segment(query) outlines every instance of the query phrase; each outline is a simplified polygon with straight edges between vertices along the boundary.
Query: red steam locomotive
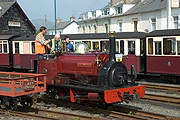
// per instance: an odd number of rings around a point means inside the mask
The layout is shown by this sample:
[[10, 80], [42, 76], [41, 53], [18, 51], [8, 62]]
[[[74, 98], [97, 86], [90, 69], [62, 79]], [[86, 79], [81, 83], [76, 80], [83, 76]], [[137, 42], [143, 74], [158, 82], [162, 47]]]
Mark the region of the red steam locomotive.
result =
[[122, 56], [116, 53], [115, 42], [115, 38], [114, 34], [110, 34], [110, 54], [99, 52], [89, 52], [84, 54], [74, 53], [68, 53], [61, 55], [55, 59], [43, 60], [39, 60], [38, 63], [39, 68], [38, 71], [40, 73], [46, 73], [47, 75], [48, 93], [58, 96], [60, 98], [66, 97], [66, 98], [70, 97], [71, 102], [75, 102], [83, 100], [95, 100], [100, 101], [107, 104], [131, 100], [138, 97], [142, 98], [145, 93], [145, 86], [141, 86], [137, 84], [132, 80], [128, 82], [128, 74], [127, 70], [125, 66], [121, 61]]

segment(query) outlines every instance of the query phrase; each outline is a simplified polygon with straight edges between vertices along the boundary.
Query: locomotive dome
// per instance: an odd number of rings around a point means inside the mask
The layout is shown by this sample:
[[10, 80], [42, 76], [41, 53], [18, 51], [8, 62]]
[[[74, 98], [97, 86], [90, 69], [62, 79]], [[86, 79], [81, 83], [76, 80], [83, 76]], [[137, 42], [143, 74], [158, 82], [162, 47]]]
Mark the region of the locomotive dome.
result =
[[79, 43], [76, 45], [76, 49], [75, 53], [77, 53], [84, 54], [89, 52], [89, 50], [88, 45], [82, 42], [83, 43]]

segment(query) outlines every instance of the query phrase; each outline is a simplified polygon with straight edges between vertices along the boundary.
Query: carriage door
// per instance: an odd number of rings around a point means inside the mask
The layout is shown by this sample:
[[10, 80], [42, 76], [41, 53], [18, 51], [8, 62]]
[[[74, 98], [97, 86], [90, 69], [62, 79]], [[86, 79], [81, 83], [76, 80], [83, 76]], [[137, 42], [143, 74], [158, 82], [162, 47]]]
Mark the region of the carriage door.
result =
[[140, 39], [140, 72], [146, 72], [146, 40], [144, 39]]
[[125, 61], [126, 65], [126, 66], [129, 72], [131, 69], [131, 65], [134, 64], [137, 72], [137, 61], [136, 56], [135, 52], [136, 54], [135, 50], [136, 52], [135, 47], [135, 40], [128, 40], [128, 44], [127, 42], [128, 46], [127, 44], [128, 48], [128, 49], [127, 53], [128, 51], [127, 56]]

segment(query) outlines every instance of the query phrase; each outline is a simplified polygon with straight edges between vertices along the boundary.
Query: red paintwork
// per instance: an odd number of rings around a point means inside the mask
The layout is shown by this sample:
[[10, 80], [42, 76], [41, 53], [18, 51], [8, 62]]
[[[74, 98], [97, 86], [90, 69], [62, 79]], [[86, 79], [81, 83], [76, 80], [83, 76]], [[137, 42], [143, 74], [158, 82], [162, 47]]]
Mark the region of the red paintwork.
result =
[[0, 65], [9, 65], [9, 54], [0, 54]]
[[126, 66], [128, 71], [132, 70], [131, 69], [131, 65], [134, 64], [136, 69], [136, 72], [139, 73], [140, 71], [140, 56], [132, 55], [128, 55], [123, 57], [123, 62]]
[[37, 55], [33, 54], [14, 54], [14, 67], [27, 68], [33, 68], [34, 66], [34, 60], [37, 60]]
[[123, 101], [121, 97], [119, 97], [118, 92], [120, 92], [122, 97], [124, 96], [124, 92], [128, 92], [129, 90], [129, 94], [132, 95], [133, 95], [133, 90], [136, 89], [136, 94], [139, 94], [141, 99], [143, 96], [144, 98], [145, 92], [145, 86], [132, 86], [134, 87], [122, 88], [110, 90], [105, 90], [104, 93], [104, 99], [107, 104], [119, 102], [122, 102]]
[[[33, 68], [34, 66], [34, 60], [37, 60], [37, 55], [33, 54], [14, 54], [14, 67], [17, 68]], [[5, 66], [9, 65], [9, 54], [0, 54], [0, 65], [7, 65]]]
[[[38, 74], [24, 73], [6, 72], [0, 72], [1, 75], [0, 80], [0, 95], [5, 96], [15, 97], [20, 96], [26, 95], [34, 93], [45, 92], [46, 90], [46, 75], [42, 74]], [[3, 76], [5, 77], [2, 77]], [[14, 77], [15, 76], [17, 77]]]
[[[48, 84], [55, 84], [54, 81], [54, 80], [58, 73], [59, 74], [66, 74], [71, 75], [75, 77], [83, 75], [83, 77], [88, 76], [93, 76], [97, 77], [98, 73], [98, 69], [99, 69], [98, 65], [96, 63], [96, 59], [99, 58], [101, 62], [102, 63], [103, 63], [109, 59], [109, 55], [105, 54], [100, 54], [96, 56], [95, 54], [87, 54], [89, 55], [82, 54], [78, 55], [70, 54], [65, 54], [61, 56], [54, 60], [40, 60], [39, 63], [39, 73], [43, 73], [43, 69], [46, 69], [47, 71], [47, 80]], [[58, 79], [58, 85], [64, 84], [65, 82], [62, 78]]]
[[104, 60], [102, 59], [105, 59], [109, 56], [107, 55], [97, 55], [97, 56], [94, 54], [88, 54], [90, 55], [82, 54], [78, 55], [70, 54], [66, 54], [64, 55], [59, 57], [58, 60], [58, 73], [69, 74], [81, 74], [86, 75], [97, 76], [98, 72], [98, 66], [96, 64], [96, 59], [99, 58], [102, 62], [103, 64]]
[[180, 57], [178, 56], [147, 56], [147, 71], [148, 73], [169, 74], [180, 75], [180, 71], [179, 67], [180, 65]]
[[58, 64], [58, 59], [54, 59], [56, 60], [40, 60], [39, 63], [39, 73], [44, 73], [43, 71], [47, 71], [48, 72], [44, 72], [47, 74], [47, 84], [55, 84], [54, 81], [54, 80], [58, 73], [58, 66], [57, 68]]

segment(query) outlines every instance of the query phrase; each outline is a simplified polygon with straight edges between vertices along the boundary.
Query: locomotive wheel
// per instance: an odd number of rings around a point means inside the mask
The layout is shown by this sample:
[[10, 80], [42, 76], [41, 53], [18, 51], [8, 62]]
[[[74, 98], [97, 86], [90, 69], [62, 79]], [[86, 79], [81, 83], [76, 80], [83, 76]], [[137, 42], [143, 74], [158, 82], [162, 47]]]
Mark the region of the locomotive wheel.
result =
[[26, 108], [30, 108], [33, 104], [33, 102], [32, 98], [28, 97], [27, 98], [23, 98], [20, 102], [22, 106]]
[[127, 74], [127, 70], [125, 66], [123, 65], [125, 64], [119, 63], [115, 63], [117, 64], [113, 64], [109, 73], [109, 80], [111, 81], [109, 81], [111, 85], [117, 87], [117, 86], [126, 85], [128, 81], [126, 80], [128, 79], [127, 76], [128, 78]]

